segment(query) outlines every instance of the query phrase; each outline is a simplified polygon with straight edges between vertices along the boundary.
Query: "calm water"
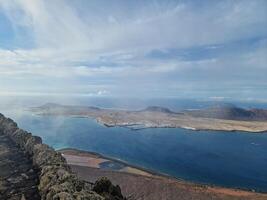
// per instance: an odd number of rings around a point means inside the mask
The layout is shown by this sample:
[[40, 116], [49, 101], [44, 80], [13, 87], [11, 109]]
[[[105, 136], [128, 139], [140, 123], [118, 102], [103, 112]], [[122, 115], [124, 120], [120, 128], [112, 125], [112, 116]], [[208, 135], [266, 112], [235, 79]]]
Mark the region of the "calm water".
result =
[[263, 134], [234, 133], [207, 131], [193, 131], [181, 129], [147, 129], [136, 131], [118, 127], [112, 128], [107, 128], [98, 124], [93, 120], [82, 118], [59, 117], [43, 116], [35, 116], [25, 112], [19, 116], [6, 113], [18, 122], [19, 126], [37, 135], [42, 136], [45, 142], [56, 148], [70, 147], [97, 152], [109, 156], [121, 159], [132, 164], [187, 180], [203, 183], [213, 184], [230, 187], [248, 188], [267, 192], [267, 133]]

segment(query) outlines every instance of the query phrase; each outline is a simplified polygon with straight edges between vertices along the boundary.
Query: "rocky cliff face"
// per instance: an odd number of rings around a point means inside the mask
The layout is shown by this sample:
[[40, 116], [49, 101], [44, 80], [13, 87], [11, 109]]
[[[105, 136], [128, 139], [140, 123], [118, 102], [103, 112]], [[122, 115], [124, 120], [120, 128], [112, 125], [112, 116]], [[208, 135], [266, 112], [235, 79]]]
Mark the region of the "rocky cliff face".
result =
[[[12, 140], [17, 146], [30, 160], [37, 172], [38, 181], [37, 185], [38, 185], [39, 198], [43, 200], [70, 200], [74, 199], [81, 200], [104, 200], [102, 199], [118, 200], [123, 199], [119, 186], [113, 186], [107, 179], [102, 179], [96, 182], [96, 184], [90, 184], [84, 181], [79, 180], [77, 176], [71, 170], [62, 156], [52, 148], [47, 145], [42, 143], [42, 139], [27, 132], [19, 128], [14, 121], [0, 114], [0, 133]], [[26, 198], [23, 194], [22, 198]], [[38, 198], [37, 194], [36, 198]]]

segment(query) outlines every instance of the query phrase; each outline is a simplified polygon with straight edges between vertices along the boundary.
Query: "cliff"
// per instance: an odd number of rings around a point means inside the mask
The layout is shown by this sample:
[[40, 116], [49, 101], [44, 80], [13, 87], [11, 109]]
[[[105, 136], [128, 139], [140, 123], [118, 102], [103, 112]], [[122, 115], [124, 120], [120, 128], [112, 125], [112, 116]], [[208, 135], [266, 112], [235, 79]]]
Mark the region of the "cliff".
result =
[[[96, 183], [90, 183], [81, 180], [72, 172], [65, 159], [61, 155], [52, 148], [47, 145], [42, 143], [42, 139], [27, 132], [19, 128], [14, 121], [0, 114], [0, 135], [4, 142], [4, 144], [0, 144], [0, 156], [6, 155], [5, 159], [0, 161], [0, 166], [1, 172], [4, 167], [5, 160], [11, 159], [13, 167], [18, 168], [11, 172], [10, 173], [11, 178], [14, 173], [20, 173], [18, 177], [14, 180], [7, 177], [0, 173], [0, 199], [22, 199], [63, 200], [67, 199], [69, 200], [76, 199], [80, 200], [84, 199], [97, 200], [116, 200], [123, 199], [119, 186], [114, 186], [108, 179], [104, 178], [96, 181]], [[30, 172], [32, 175], [29, 179], [29, 175], [22, 173], [23, 170], [19, 168], [20, 165], [25, 166], [24, 171]], [[25, 183], [30, 183], [31, 190], [24, 188]], [[18, 160], [14, 159], [18, 155]], [[6, 168], [10, 171], [10, 167]], [[19, 159], [24, 159], [23, 162]], [[23, 183], [24, 177], [26, 177]]]

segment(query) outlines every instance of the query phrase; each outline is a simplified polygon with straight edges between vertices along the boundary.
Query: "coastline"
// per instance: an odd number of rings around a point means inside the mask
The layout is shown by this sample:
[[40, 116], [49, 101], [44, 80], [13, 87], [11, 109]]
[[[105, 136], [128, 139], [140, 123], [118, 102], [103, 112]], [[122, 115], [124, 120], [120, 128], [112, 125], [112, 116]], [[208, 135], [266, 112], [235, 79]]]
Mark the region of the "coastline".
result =
[[[153, 119], [143, 119], [136, 121], [131, 119], [127, 119], [127, 117], [118, 119], [114, 118], [114, 116], [109, 116], [113, 113], [104, 113], [99, 116], [95, 113], [78, 114], [66, 113], [57, 113], [35, 112], [30, 111], [33, 113], [40, 116], [61, 116], [77, 118], [86, 118], [94, 120], [99, 124], [108, 127], [121, 127], [130, 129], [134, 131], [150, 128], [179, 128], [187, 130], [198, 131], [225, 131], [231, 133], [237, 132], [241, 132], [255, 134], [267, 133], [267, 121], [248, 121], [228, 120], [222, 119], [200, 118], [195, 117], [183, 118], [175, 118], [165, 119], [166, 116], [161, 116], [163, 123], [159, 123], [158, 121], [154, 122]], [[164, 120], [171, 120], [171, 122], [164, 123]]]
[[[155, 171], [156, 170], [151, 170], [144, 167], [132, 164], [129, 163], [129, 162], [121, 160], [122, 159], [115, 158], [110, 156], [106, 156], [96, 152], [89, 151], [76, 149], [77, 148], [64, 148], [56, 150], [61, 153], [62, 152], [69, 151], [82, 152], [80, 153], [91, 154], [97, 156], [100, 158], [116, 162], [124, 165], [130, 167], [140, 170], [152, 175], [153, 176], [158, 176], [175, 179], [176, 180], [181, 180], [182, 182], [182, 179], [179, 179], [167, 174]], [[125, 173], [127, 173], [126, 171]]]
[[[198, 129], [193, 127], [175, 126], [150, 126], [139, 128], [131, 128], [131, 125], [112, 125], [104, 123], [99, 122], [96, 120], [97, 123], [104, 126], [108, 128], [115, 127], [120, 127], [129, 129], [133, 131], [137, 131], [147, 129], [167, 128], [174, 129], [180, 129], [189, 130], [197, 132], [202, 131], [210, 131], [221, 132], [223, 131], [231, 133], [232, 132], [240, 132], [250, 134], [256, 134], [267, 133], [267, 128], [266, 130], [258, 131], [248, 131], [235, 129], [231, 130], [215, 129]], [[83, 118], [87, 118], [92, 119], [91, 117], [80, 117]], [[79, 118], [78, 116], [77, 118]]]
[[[150, 177], [157, 178], [162, 179], [160, 178], [166, 179], [182, 184], [186, 185], [190, 187], [205, 188], [209, 190], [213, 190], [215, 191], [220, 190], [231, 193], [238, 192], [249, 194], [262, 194], [267, 196], [267, 192], [265, 191], [257, 190], [246, 188], [233, 187], [229, 187], [221, 185], [217, 185], [208, 183], [201, 183], [196, 181], [181, 179], [183, 178], [178, 178], [164, 173], [158, 172], [154, 170], [148, 169], [144, 167], [128, 163], [128, 162], [112, 157], [103, 155], [99, 153], [95, 152], [94, 152], [72, 148], [64, 148], [57, 150], [57, 151], [64, 154], [69, 151], [73, 153], [78, 155], [81, 153], [85, 155], [93, 155], [103, 159], [111, 161], [125, 165], [125, 166], [140, 170], [151, 175]], [[118, 173], [133, 174], [137, 176], [147, 176], [145, 175], [132, 173], [130, 172], [126, 172], [122, 171]]]
[[[233, 128], [236, 126], [234, 125], [230, 125], [231, 128], [227, 127], [214, 126], [213, 123], [224, 123], [228, 126], [230, 126], [226, 123], [248, 123], [245, 121], [241, 121], [227, 120], [215, 119], [205, 118], [193, 119], [196, 120], [203, 120], [202, 124], [203, 123], [207, 122], [208, 126], [211, 125], [211, 127], [207, 129], [205, 124], [203, 127], [203, 124], [198, 127], [192, 124], [188, 125], [184, 125], [183, 123], [179, 124], [180, 123], [174, 124], [163, 124], [157, 123], [159, 124], [153, 124], [149, 123], [147, 124], [142, 122], [138, 123], [134, 122], [125, 122], [121, 123], [115, 122], [117, 123], [108, 122], [104, 120], [101, 118], [95, 118], [96, 122], [104, 126], [109, 127], [121, 127], [130, 129], [134, 131], [151, 128], [178, 128], [187, 130], [198, 131], [214, 131], [239, 132], [250, 133], [254, 134], [267, 133], [267, 122], [247, 122], [250, 123], [264, 123], [266, 127], [259, 130], [252, 128], [237, 128], [239, 127]], [[94, 119], [90, 116], [83, 116], [83, 118], [87, 118], [86, 117]], [[134, 126], [138, 126], [135, 129]]]

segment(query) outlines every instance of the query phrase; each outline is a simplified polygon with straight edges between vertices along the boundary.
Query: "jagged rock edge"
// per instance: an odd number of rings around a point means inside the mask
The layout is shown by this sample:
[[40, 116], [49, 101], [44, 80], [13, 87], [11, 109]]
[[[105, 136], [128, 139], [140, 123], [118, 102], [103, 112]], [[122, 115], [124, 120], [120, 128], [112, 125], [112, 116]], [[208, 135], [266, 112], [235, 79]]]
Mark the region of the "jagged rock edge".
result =
[[39, 184], [38, 188], [42, 200], [59, 199], [76, 199], [80, 200], [84, 199], [97, 200], [103, 200], [104, 197], [91, 190], [91, 185], [88, 183], [79, 179], [76, 174], [72, 172], [65, 159], [62, 155], [49, 146], [42, 143], [42, 139], [38, 136], [34, 136], [30, 133], [19, 128], [16, 122], [11, 119], [6, 117], [0, 113], [0, 131], [1, 131], [8, 136], [22, 149], [31, 157], [34, 166], [39, 169]]

